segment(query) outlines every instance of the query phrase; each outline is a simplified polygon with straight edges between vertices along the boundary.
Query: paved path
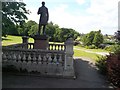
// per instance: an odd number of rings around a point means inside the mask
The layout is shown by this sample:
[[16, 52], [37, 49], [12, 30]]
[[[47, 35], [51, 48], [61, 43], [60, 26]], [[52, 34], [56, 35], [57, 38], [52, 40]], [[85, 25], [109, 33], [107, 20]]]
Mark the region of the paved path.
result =
[[31, 76], [21, 76], [7, 75], [3, 75], [3, 89], [4, 87], [9, 88], [108, 88], [109, 86], [106, 80], [106, 78], [98, 73], [95, 66], [90, 61], [85, 59], [75, 58], [75, 68], [77, 79], [73, 80], [75, 79], [63, 79], [51, 78], [47, 78]]
[[105, 52], [94, 52], [89, 50], [85, 50], [77, 48], [73, 48], [76, 50], [85, 51], [83, 52], [93, 53], [105, 56], [105, 55], [109, 55], [109, 53]]

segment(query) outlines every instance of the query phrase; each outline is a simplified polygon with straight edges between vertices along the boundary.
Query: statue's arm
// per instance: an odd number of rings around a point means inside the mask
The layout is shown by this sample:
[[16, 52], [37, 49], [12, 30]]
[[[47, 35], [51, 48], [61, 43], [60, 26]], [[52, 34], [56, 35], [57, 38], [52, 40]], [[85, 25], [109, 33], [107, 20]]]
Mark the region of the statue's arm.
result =
[[39, 7], [37, 14], [39, 15], [40, 13], [40, 9]]
[[47, 8], [47, 20], [49, 20], [49, 13]]

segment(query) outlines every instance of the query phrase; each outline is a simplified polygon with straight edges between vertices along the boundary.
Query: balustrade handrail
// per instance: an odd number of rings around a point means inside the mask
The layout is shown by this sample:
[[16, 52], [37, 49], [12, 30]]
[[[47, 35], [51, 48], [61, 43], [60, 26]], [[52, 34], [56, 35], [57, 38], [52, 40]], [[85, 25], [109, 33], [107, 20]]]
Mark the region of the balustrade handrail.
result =
[[51, 43], [48, 45], [58, 45], [65, 46], [65, 44], [51, 44]]
[[58, 53], [62, 54], [66, 52], [62, 51], [52, 50], [48, 50], [36, 49], [28, 49], [16, 48], [4, 48], [3, 46], [2, 51], [14, 51], [27, 52], [36, 52], [40, 53], [38, 52], [47, 53]]

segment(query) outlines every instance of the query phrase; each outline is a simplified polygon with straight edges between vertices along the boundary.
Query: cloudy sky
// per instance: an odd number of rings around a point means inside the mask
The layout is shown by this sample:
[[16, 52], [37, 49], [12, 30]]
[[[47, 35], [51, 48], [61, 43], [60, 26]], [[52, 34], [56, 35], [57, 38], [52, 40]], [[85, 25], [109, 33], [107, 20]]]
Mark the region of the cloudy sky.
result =
[[25, 7], [31, 11], [31, 13], [32, 14], [28, 15], [29, 20], [33, 20], [37, 22], [38, 24], [39, 20], [39, 16], [37, 14], [38, 9], [41, 5], [41, 2], [44, 1], [46, 2], [46, 6], [48, 7], [49, 11], [49, 22], [51, 21], [56, 24], [57, 24], [61, 27], [72, 28], [81, 33], [87, 33], [93, 30], [101, 30], [103, 34], [111, 34], [113, 35], [118, 29], [118, 3], [120, 0], [23, 0], [23, 2], [25, 2], [27, 6]]

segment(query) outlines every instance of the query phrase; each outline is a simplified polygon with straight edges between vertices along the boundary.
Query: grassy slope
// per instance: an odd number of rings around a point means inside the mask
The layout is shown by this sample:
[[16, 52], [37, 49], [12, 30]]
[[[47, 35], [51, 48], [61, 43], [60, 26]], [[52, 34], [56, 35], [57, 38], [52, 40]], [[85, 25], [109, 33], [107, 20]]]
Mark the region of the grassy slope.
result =
[[80, 46], [75, 46], [75, 48], [78, 48], [84, 50], [88, 50], [94, 52], [109, 52], [103, 49], [87, 49]]
[[94, 61], [99, 57], [97, 56], [102, 56], [97, 54], [91, 53], [90, 53], [80, 50], [74, 50], [74, 57], [86, 57], [92, 59]]
[[[22, 43], [22, 37], [20, 36], [13, 36], [9, 35], [9, 36], [5, 38], [6, 37], [2, 37], [2, 46], [5, 46], [18, 43]], [[33, 42], [33, 39], [31, 38], [30, 37], [29, 42]]]

